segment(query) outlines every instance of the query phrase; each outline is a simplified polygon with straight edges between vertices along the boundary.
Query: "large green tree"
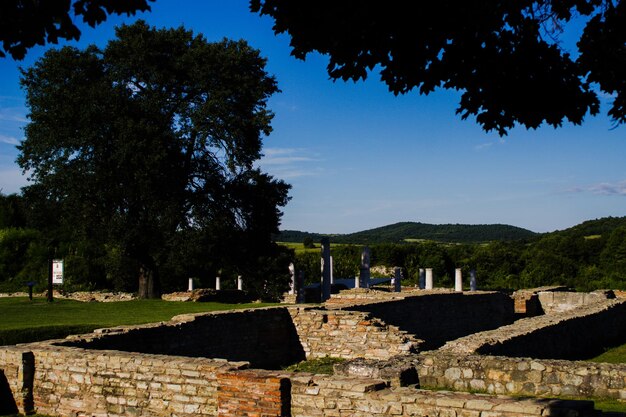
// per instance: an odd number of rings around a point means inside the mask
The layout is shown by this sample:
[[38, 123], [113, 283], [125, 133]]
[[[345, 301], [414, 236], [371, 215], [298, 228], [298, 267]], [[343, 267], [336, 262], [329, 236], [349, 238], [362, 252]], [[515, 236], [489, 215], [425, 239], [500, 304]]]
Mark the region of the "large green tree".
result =
[[264, 71], [265, 60], [245, 42], [225, 40], [213, 44], [183, 28], [156, 30], [140, 20], [135, 25], [118, 27], [115, 38], [102, 50], [94, 46], [81, 50], [71, 47], [50, 51], [31, 68], [23, 72], [22, 85], [26, 91], [30, 122], [25, 129], [25, 140], [19, 147], [18, 163], [30, 176], [32, 184], [23, 190], [27, 199], [53, 215], [42, 221], [71, 240], [98, 244], [106, 254], [108, 273], [119, 270], [120, 261], [139, 278], [140, 296], [158, 295], [159, 272], [174, 259], [185, 259], [191, 241], [199, 254], [188, 267], [210, 262], [212, 270], [236, 264], [249, 271], [250, 264], [275, 250], [270, 235], [277, 232], [281, 214], [280, 208], [286, 204], [289, 185], [257, 170], [253, 164], [261, 157], [262, 137], [270, 133], [272, 114], [266, 107], [267, 99], [278, 90], [275, 79]]
[[[394, 94], [403, 94], [415, 89], [425, 95], [439, 88], [456, 90], [462, 93], [457, 111], [464, 119], [472, 115], [485, 130], [494, 130], [502, 135], [517, 124], [533, 129], [544, 123], [557, 127], [565, 120], [579, 125], [585, 116], [599, 113], [599, 95], [604, 94], [615, 97], [608, 113], [616, 123], [626, 123], [626, 23], [626, 4], [618, 0], [527, 0], [513, 1], [489, 0], [458, 2], [448, 0], [414, 3], [401, 1], [367, 2], [354, 0], [330, 1], [251, 0], [251, 10], [275, 19], [274, 32], [290, 35], [293, 56], [304, 59], [308, 53], [315, 51], [329, 56], [328, 73], [332, 79], [354, 80], [365, 79], [372, 69], [380, 70], [381, 79]], [[583, 21], [584, 29], [574, 48], [569, 48], [560, 37], [563, 28], [572, 22], [576, 26]]]

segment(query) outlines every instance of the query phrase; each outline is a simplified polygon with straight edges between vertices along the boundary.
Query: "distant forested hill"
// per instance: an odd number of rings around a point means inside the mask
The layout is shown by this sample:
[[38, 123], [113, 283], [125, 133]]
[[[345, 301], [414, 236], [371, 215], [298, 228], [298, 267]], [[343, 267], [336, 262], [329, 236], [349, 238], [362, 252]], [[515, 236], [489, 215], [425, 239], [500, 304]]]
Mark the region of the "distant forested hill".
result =
[[[455, 243], [475, 243], [495, 241], [511, 241], [532, 238], [538, 235], [529, 230], [513, 226], [499, 224], [477, 225], [450, 224], [438, 225], [415, 222], [402, 222], [394, 224], [349, 234], [339, 234], [331, 236], [331, 242], [338, 243], [369, 244], [382, 243], [397, 243], [414, 240], [426, 240]], [[316, 233], [303, 232], [290, 230], [285, 230], [277, 237], [277, 241], [290, 242], [301, 242], [306, 238], [310, 238], [317, 242], [324, 235]]]

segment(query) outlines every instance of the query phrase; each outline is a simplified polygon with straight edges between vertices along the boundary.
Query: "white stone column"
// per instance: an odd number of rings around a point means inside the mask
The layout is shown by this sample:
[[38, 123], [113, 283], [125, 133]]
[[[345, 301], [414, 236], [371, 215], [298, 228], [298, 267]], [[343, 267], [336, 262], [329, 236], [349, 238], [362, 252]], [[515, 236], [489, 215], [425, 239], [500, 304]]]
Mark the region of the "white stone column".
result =
[[455, 291], [457, 292], [461, 292], [463, 291], [462, 272], [461, 268], [456, 268], [455, 271]]
[[432, 290], [434, 282], [433, 281], [433, 272], [432, 268], [426, 268], [425, 271], [426, 275], [425, 280], [425, 289], [428, 290]]
[[321, 302], [325, 302], [326, 300], [330, 299], [331, 294], [330, 269], [331, 271], [330, 258], [330, 243], [328, 237], [321, 238]]
[[243, 279], [241, 275], [238, 275], [237, 282], [237, 289], [241, 291], [243, 290]]
[[395, 267], [394, 272], [394, 292], [401, 292], [401, 279], [402, 275], [400, 267]]
[[290, 285], [289, 294], [296, 294], [295, 283], [296, 278], [295, 275], [295, 267], [293, 263], [290, 263], [288, 269], [289, 267], [290, 281]]
[[475, 270], [471, 270], [470, 273], [470, 291], [476, 291], [477, 289], [477, 281], [476, 272]]
[[360, 288], [360, 278], [359, 276], [355, 276], [354, 281], [355, 279], [354, 288]]
[[189, 278], [188, 281], [188, 291], [193, 291], [194, 287], [193, 282], [193, 278]]
[[333, 274], [334, 266], [334, 262], [332, 254], [330, 257], [330, 281], [331, 285], [334, 284], [334, 272]]
[[219, 275], [217, 278], [216, 276], [215, 283], [215, 289], [217, 290], [221, 290], [221, 281]]

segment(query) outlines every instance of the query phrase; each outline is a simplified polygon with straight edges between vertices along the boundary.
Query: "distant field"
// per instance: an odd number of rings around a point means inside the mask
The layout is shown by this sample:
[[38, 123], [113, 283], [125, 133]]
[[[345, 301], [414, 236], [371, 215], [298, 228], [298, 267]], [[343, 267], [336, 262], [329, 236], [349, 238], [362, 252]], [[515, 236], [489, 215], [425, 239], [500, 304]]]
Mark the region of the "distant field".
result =
[[160, 300], [139, 300], [107, 303], [91, 302], [86, 303], [70, 300], [56, 300], [50, 304], [43, 298], [35, 298], [30, 302], [28, 298], [8, 297], [0, 299], [0, 345], [21, 343], [65, 337], [70, 334], [89, 332], [97, 328], [165, 321], [179, 314], [258, 307], [272, 305], [260, 303], [246, 304], [229, 304], [210, 302], [172, 302]]
[[[275, 242], [278, 244], [289, 248], [294, 250], [296, 254], [309, 252], [314, 253], [320, 253], [321, 248], [319, 244], [315, 244], [315, 248], [305, 248], [303, 243], [293, 242]], [[333, 247], [348, 246], [350, 244], [337, 244], [330, 242], [331, 250]]]

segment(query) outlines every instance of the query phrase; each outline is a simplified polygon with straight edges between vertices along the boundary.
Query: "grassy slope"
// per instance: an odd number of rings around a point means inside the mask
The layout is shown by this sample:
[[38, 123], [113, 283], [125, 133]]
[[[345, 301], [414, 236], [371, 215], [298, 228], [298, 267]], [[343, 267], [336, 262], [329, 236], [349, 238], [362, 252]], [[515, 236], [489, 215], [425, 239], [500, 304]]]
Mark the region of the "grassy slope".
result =
[[139, 300], [122, 302], [100, 303], [86, 303], [69, 300], [56, 300], [52, 303], [47, 303], [44, 298], [35, 298], [32, 302], [25, 298], [14, 298], [0, 298], [0, 345], [11, 344], [62, 337], [74, 333], [88, 332], [96, 328], [109, 327], [126, 324], [137, 324], [162, 321], [166, 321], [179, 314], [264, 306], [269, 304], [241, 304], [168, 302], [160, 300]]
[[610, 349], [606, 351], [600, 355], [589, 360], [593, 362], [616, 363], [626, 363], [626, 344], [619, 346]]

